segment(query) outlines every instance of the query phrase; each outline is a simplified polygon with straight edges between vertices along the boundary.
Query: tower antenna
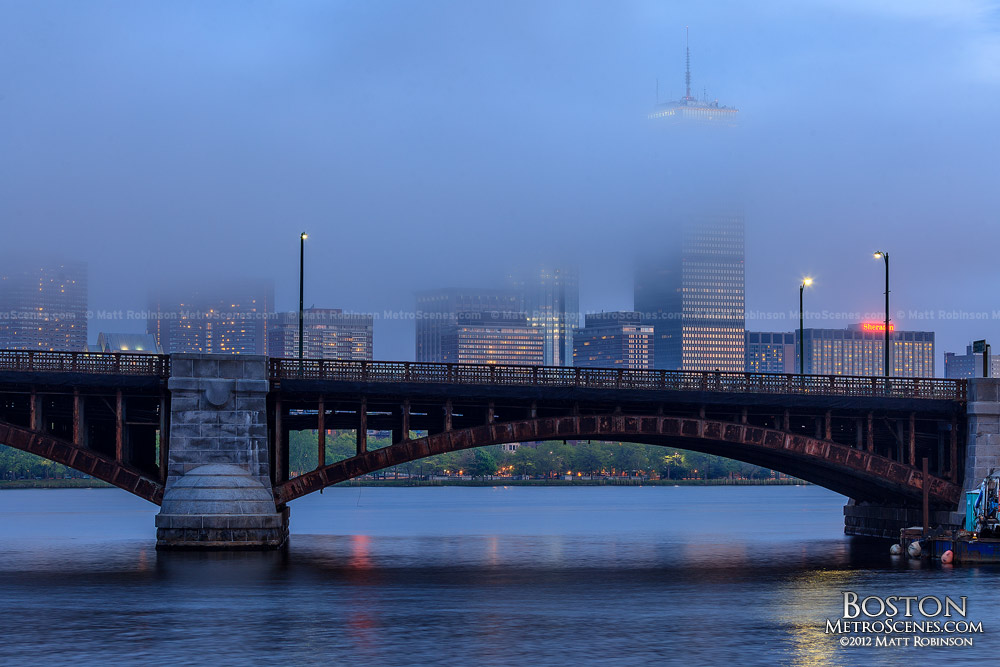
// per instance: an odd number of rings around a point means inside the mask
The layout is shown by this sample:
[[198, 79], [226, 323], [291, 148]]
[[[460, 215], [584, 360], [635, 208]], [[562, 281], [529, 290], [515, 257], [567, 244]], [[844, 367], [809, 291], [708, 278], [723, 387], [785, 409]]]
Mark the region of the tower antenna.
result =
[[686, 100], [691, 100], [691, 83], [690, 60], [689, 37], [689, 26], [686, 26], [686, 72], [685, 76], [686, 88]]

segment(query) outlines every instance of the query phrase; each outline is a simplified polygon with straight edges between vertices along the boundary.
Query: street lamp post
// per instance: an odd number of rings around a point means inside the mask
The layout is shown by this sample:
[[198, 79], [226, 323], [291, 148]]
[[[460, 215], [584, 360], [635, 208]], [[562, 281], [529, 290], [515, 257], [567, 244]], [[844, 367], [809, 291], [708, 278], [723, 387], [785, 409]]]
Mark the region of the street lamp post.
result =
[[800, 288], [800, 319], [799, 342], [799, 369], [800, 375], [804, 375], [804, 314], [803, 301], [804, 289], [812, 284], [812, 278], [804, 278]]
[[884, 323], [885, 329], [884, 333], [885, 337], [884, 363], [885, 377], [889, 378], [891, 374], [890, 367], [890, 322], [889, 299], [890, 292], [889, 287], [889, 256], [887, 252], [877, 251], [873, 254], [875, 259], [884, 258], [885, 266], [885, 321]]
[[298, 353], [300, 372], [301, 375], [303, 369], [304, 349], [304, 316], [303, 312], [304, 304], [304, 241], [308, 238], [306, 232], [300, 233], [300, 265], [299, 298], [299, 307], [298, 330], [299, 337], [298, 344]]

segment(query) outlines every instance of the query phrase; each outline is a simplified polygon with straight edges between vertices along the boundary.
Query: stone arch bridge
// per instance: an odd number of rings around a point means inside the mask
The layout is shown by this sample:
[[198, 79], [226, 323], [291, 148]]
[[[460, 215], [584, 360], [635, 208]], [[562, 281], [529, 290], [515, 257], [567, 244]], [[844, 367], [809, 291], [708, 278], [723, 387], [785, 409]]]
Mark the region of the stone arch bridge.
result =
[[[289, 501], [327, 486], [434, 454], [494, 444], [544, 440], [618, 440], [673, 447], [714, 454], [777, 470], [837, 491], [851, 499], [844, 514], [848, 534], [893, 536], [901, 526], [919, 524], [925, 490], [937, 524], [952, 521], [966, 487], [995, 465], [1000, 411], [996, 381], [601, 369], [273, 359], [252, 356], [55, 353], [0, 351], [0, 442], [73, 467], [162, 506], [157, 519], [158, 547], [274, 547], [285, 542]], [[315, 470], [288, 478], [289, 432], [309, 429], [319, 433]], [[332, 429], [355, 431], [357, 453], [344, 461], [327, 462], [325, 434]], [[367, 448], [370, 431], [392, 432], [392, 445], [378, 449]]]

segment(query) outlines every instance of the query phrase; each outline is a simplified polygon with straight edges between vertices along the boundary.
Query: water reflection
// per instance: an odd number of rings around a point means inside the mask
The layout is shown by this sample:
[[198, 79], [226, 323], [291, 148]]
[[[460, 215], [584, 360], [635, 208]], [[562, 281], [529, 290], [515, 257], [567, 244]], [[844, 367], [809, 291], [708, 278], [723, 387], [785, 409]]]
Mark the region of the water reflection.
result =
[[[816, 488], [766, 488], [626, 489], [365, 489], [360, 501], [356, 491], [335, 489], [293, 505], [292, 544], [286, 552], [199, 553], [156, 552], [152, 545], [152, 509], [112, 490], [109, 495], [50, 492], [33, 505], [29, 496], [0, 491], [0, 599], [4, 606], [8, 641], [0, 643], [0, 662], [31, 655], [79, 662], [152, 661], [184, 662], [212, 654], [237, 663], [269, 658], [296, 663], [327, 662], [339, 655], [367, 664], [458, 663], [555, 665], [571, 662], [718, 664], [892, 664], [912, 661], [914, 654], [843, 650], [824, 632], [826, 618], [836, 618], [843, 589], [882, 595], [914, 592], [970, 596], [970, 614], [986, 622], [1000, 617], [997, 568], [950, 568], [887, 556], [884, 543], [842, 537], [842, 498]], [[965, 657], [1000, 649], [989, 631]], [[137, 514], [145, 521], [119, 520]], [[73, 522], [58, 518], [71, 510]]]

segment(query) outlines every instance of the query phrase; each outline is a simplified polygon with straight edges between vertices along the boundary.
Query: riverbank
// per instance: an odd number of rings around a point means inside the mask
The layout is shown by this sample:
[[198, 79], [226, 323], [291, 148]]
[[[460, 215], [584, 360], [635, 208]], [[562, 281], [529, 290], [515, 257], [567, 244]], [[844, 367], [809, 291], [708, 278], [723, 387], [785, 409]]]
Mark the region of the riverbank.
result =
[[518, 486], [797, 486], [809, 484], [801, 480], [791, 479], [770, 479], [762, 480], [730, 479], [726, 478], [702, 480], [697, 479], [677, 480], [648, 480], [615, 478], [595, 479], [578, 478], [571, 480], [556, 479], [542, 480], [516, 480], [499, 478], [480, 480], [412, 480], [406, 479], [392, 480], [352, 480], [338, 484], [337, 486], [410, 487], [460, 486], [471, 487]]
[[51, 488], [113, 488], [113, 485], [97, 479], [20, 479], [16, 480], [0, 480], [0, 489], [28, 489]]
[[[571, 480], [554, 479], [546, 480], [516, 480], [495, 478], [483, 480], [411, 480], [407, 479], [367, 480], [352, 480], [336, 485], [343, 486], [387, 487], [442, 487], [447, 486], [468, 487], [521, 486], [793, 486], [810, 484], [801, 480], [787, 479], [767, 479], [763, 480], [727, 479], [646, 480], [613, 478], [592, 480], [583, 478]], [[23, 479], [21, 480], [0, 480], [0, 489], [77, 488], [114, 488], [109, 483], [94, 479]]]

